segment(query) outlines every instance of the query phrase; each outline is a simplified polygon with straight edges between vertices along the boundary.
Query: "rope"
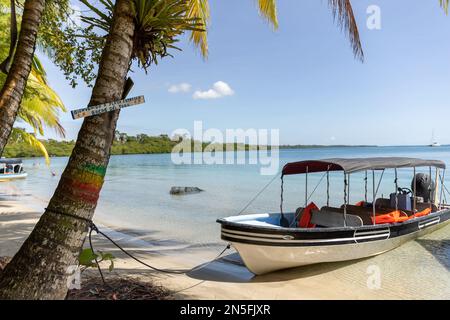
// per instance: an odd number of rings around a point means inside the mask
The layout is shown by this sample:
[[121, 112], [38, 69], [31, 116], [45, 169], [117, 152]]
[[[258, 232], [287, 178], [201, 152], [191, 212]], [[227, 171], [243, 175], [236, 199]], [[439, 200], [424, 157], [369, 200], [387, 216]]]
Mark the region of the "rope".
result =
[[269, 186], [280, 174], [279, 172], [278, 174], [273, 177], [256, 195], [239, 211], [237, 215], [239, 215], [243, 212], [259, 197]]
[[[92, 242], [92, 232], [95, 231], [96, 233], [101, 235], [108, 240], [125, 254], [139, 263], [155, 271], [163, 273], [176, 274], [186, 274], [193, 271], [201, 269], [205, 267], [210, 264], [216, 260], [227, 250], [231, 248], [231, 245], [228, 243], [226, 247], [213, 259], [202, 265], [193, 267], [188, 270], [184, 270], [163, 269], [155, 267], [145, 262], [134, 256], [122, 247], [116, 242], [111, 238], [103, 232], [99, 230], [92, 220], [86, 218], [52, 209], [46, 208], [44, 209], [48, 212], [53, 213], [73, 218], [88, 223], [89, 231], [88, 236], [90, 248], [94, 254], [94, 248]], [[103, 283], [104, 285], [108, 285], [105, 280], [104, 276], [99, 265], [97, 258], [95, 258], [96, 264]], [[195, 286], [195, 285], [175, 292], [171, 294], [174, 294], [183, 291]], [[197, 284], [196, 285], [200, 284], [201, 282]]]
[[[92, 242], [92, 231], [94, 231], [94, 227], [98, 230], [96, 226], [94, 224], [93, 227], [90, 227], [89, 234], [88, 233], [89, 244], [91, 251], [94, 254], [94, 250]], [[103, 275], [103, 273], [101, 270], [100, 265], [99, 267], [99, 262], [96, 256], [94, 255], [95, 256], [94, 260], [95, 258], [96, 265], [102, 280], [103, 284], [106, 285], [108, 285], [107, 284]]]

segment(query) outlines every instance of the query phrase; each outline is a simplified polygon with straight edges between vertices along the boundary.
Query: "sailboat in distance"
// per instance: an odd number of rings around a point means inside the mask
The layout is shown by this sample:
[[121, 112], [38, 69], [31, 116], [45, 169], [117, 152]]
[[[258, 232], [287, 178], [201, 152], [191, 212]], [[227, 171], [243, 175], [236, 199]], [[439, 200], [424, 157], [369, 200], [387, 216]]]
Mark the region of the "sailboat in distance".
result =
[[440, 147], [441, 145], [440, 143], [435, 140], [434, 131], [433, 129], [432, 133], [431, 144], [428, 146], [433, 147]]

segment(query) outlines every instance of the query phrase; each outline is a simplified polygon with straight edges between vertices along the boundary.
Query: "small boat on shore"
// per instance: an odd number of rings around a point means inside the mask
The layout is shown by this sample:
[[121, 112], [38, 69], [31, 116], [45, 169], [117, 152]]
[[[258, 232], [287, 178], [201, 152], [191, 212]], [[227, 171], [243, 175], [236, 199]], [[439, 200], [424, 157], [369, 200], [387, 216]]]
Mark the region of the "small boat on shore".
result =
[[[377, 255], [393, 249], [408, 241], [432, 232], [450, 223], [450, 205], [444, 203], [444, 182], [445, 165], [442, 161], [395, 157], [381, 158], [344, 159], [340, 158], [294, 162], [286, 164], [282, 170], [281, 183], [281, 197], [280, 212], [234, 216], [216, 220], [221, 224], [221, 238], [231, 243], [238, 252], [249, 270], [257, 275], [283, 269], [319, 263], [343, 261], [363, 258]], [[283, 180], [286, 175], [302, 174], [306, 175], [305, 200], [304, 205], [293, 212], [283, 212]], [[308, 174], [322, 172], [327, 182], [327, 203], [319, 209], [313, 202], [308, 202], [311, 196], [308, 192]], [[344, 193], [344, 203], [339, 207], [332, 207], [329, 203], [329, 174], [335, 171], [343, 171]], [[349, 204], [350, 184], [350, 175], [358, 172], [363, 176], [365, 184], [365, 199], [353, 205]], [[390, 194], [390, 198], [376, 197], [385, 169], [393, 169], [395, 173], [395, 192]], [[397, 168], [414, 168], [411, 189], [398, 186]], [[368, 172], [372, 173], [372, 188], [371, 202], [368, 201]], [[428, 173], [416, 173], [416, 168], [425, 167]], [[435, 168], [435, 183], [431, 178], [432, 168]], [[377, 183], [375, 177], [375, 172], [382, 172]]]
[[0, 181], [10, 181], [10, 180], [26, 178], [27, 176], [27, 172], [25, 172], [23, 168], [23, 164], [21, 159], [0, 159]]

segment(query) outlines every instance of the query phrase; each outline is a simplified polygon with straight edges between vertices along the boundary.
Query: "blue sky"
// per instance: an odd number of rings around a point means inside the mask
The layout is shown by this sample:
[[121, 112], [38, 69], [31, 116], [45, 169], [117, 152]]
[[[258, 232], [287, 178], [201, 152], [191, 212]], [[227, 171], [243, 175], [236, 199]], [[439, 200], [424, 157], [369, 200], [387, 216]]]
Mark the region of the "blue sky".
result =
[[[278, 0], [279, 29], [275, 31], [257, 14], [255, 0], [211, 0], [211, 24], [209, 35], [210, 54], [205, 62], [197, 50], [184, 38], [180, 44], [183, 52], [173, 52], [174, 58], [167, 57], [147, 74], [139, 70], [131, 75], [136, 85], [129, 96], [145, 95], [146, 104], [123, 110], [117, 128], [131, 134], [143, 133], [152, 134], [169, 133], [178, 128], [192, 129], [194, 120], [202, 120], [204, 128], [233, 129], [237, 128], [280, 129], [281, 144], [376, 144], [380, 145], [425, 144], [430, 143], [432, 128], [441, 143], [450, 143], [450, 89], [450, 16], [446, 16], [439, 7], [438, 1], [402, 0], [353, 0], [365, 53], [365, 62], [361, 63], [354, 58], [347, 39], [334, 22], [326, 1], [308, 0]], [[69, 110], [85, 107], [90, 98], [90, 89], [83, 86], [72, 89], [59, 70], [43, 57], [50, 84], [59, 93]], [[366, 27], [367, 7], [375, 4], [381, 8], [381, 30], [370, 30]], [[82, 120], [72, 120], [69, 113], [62, 116], [70, 140], [75, 138]], [[170, 86], [187, 83], [183, 87], [185, 92], [169, 92]], [[206, 92], [220, 81], [217, 90]], [[215, 99], [203, 99], [212, 95]]]

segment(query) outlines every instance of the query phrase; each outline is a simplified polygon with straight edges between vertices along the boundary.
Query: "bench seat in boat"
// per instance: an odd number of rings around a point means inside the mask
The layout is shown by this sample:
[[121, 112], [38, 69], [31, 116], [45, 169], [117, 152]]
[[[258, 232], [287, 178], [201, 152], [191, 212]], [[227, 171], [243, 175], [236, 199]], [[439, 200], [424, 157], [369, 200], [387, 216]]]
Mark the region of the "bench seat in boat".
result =
[[[328, 207], [326, 208], [322, 208], [319, 210], [312, 210], [311, 223], [317, 225], [325, 227], [341, 227], [345, 226], [345, 220], [347, 226], [358, 227], [363, 225], [362, 219], [358, 216], [350, 214], [346, 214], [346, 218], [344, 221], [344, 216], [343, 212], [339, 212], [339, 208], [332, 208]], [[336, 210], [327, 210], [329, 209], [338, 209]]]

